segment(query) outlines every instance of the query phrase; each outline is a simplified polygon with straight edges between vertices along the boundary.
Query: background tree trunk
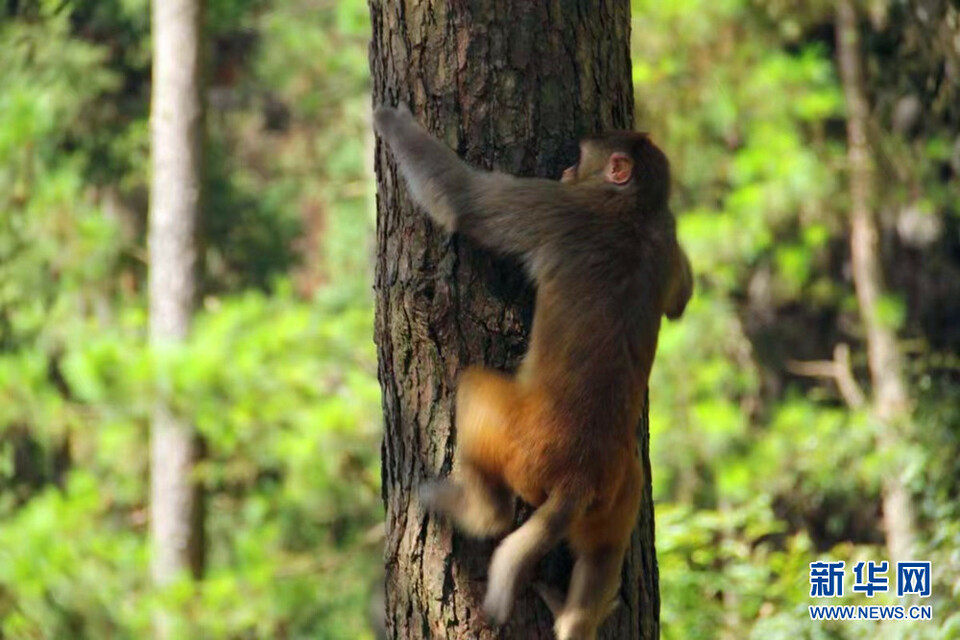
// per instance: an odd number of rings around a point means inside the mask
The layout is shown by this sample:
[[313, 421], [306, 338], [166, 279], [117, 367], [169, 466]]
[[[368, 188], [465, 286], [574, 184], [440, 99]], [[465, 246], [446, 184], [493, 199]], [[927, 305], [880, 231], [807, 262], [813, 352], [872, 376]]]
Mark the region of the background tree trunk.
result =
[[879, 304], [884, 291], [878, 245], [878, 228], [872, 209], [875, 195], [874, 162], [867, 135], [869, 108], [862, 80], [862, 63], [856, 10], [852, 0], [839, 0], [837, 7], [837, 46], [841, 80], [844, 88], [847, 110], [848, 159], [850, 188], [851, 253], [853, 278], [861, 317], [866, 334], [867, 355], [872, 385], [871, 413], [879, 423], [878, 446], [890, 456], [891, 470], [885, 475], [883, 485], [883, 519], [889, 555], [893, 561], [909, 560], [914, 546], [914, 514], [910, 495], [902, 476], [902, 467], [894, 462], [903, 441], [902, 431], [909, 421], [909, 400], [904, 379], [904, 368], [897, 344], [895, 329], [880, 317]]
[[[376, 147], [378, 187], [376, 336], [385, 421], [383, 448], [383, 493], [386, 506], [386, 619], [392, 638], [552, 638], [552, 617], [530, 589], [524, 594], [508, 627], [499, 633], [486, 626], [480, 609], [493, 543], [472, 541], [453, 533], [449, 525], [420, 514], [412, 494], [423, 478], [449, 474], [453, 455], [452, 402], [458, 373], [469, 365], [482, 363], [501, 370], [514, 370], [525, 350], [533, 297], [518, 264], [494, 259], [459, 236], [449, 237], [410, 203], [384, 147]], [[370, 0], [373, 34], [370, 56], [376, 104], [406, 101], [420, 120], [473, 165], [519, 174], [558, 178], [562, 168], [575, 160], [580, 133], [632, 126], [633, 105], [629, 51], [630, 10], [628, 1], [529, 3], [505, 0], [483, 3]], [[639, 437], [648, 480], [638, 528], [624, 568], [623, 605], [603, 628], [601, 638], [654, 638], [658, 635], [659, 601], [649, 478], [648, 433], [645, 419]], [[544, 576], [565, 582], [570, 562], [558, 552], [543, 562]]]
[[[186, 338], [190, 327], [196, 288], [197, 245], [195, 236], [200, 203], [203, 135], [203, 104], [201, 94], [200, 64], [202, 0], [153, 0], [153, 80], [151, 114], [152, 173], [149, 232], [150, 262], [149, 276], [150, 340], [154, 349]], [[199, 447], [192, 425], [173, 413], [162, 397], [157, 400], [153, 414], [151, 438], [151, 530], [153, 549], [151, 568], [154, 583], [162, 588], [188, 569], [199, 578], [203, 567], [203, 534], [202, 489], [192, 476]], [[157, 636], [172, 637], [168, 622], [161, 616], [157, 621]]]

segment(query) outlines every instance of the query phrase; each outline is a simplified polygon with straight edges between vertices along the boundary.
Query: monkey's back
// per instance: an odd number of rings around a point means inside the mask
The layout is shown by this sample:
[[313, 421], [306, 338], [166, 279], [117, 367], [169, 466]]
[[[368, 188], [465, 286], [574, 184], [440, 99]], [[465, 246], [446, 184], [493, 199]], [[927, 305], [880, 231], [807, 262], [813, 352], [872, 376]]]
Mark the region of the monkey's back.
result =
[[584, 427], [597, 421], [616, 424], [636, 422], [655, 354], [666, 294], [668, 270], [664, 257], [676, 242], [673, 217], [667, 210], [648, 214], [633, 212], [623, 220], [605, 221], [581, 230], [579, 237], [561, 238], [557, 245], [543, 248], [550, 259], [543, 259], [536, 274], [537, 295], [530, 347], [518, 375], [522, 383], [538, 385], [558, 409], [574, 414]]
[[597, 244], [579, 244], [585, 254], [566, 253], [566, 262], [540, 274], [531, 345], [518, 376], [522, 400], [511, 435], [517, 445], [505, 468], [505, 479], [522, 499], [536, 506], [558, 487], [589, 497], [589, 511], [571, 527], [570, 541], [576, 548], [620, 540], [633, 526], [642, 478], [637, 453], [636, 429], [642, 410], [649, 373], [654, 358], [663, 308], [666, 272], [655, 259], [673, 239], [672, 220], [654, 219], [618, 234], [599, 238]]

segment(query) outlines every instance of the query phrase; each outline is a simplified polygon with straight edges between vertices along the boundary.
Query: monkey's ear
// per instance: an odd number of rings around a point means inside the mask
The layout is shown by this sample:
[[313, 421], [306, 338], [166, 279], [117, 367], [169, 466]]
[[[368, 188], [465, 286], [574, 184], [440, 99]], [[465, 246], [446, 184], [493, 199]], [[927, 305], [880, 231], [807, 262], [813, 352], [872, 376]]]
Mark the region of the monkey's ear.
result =
[[624, 185], [628, 183], [632, 176], [634, 163], [632, 158], [624, 152], [615, 152], [610, 155], [604, 172], [605, 180], [608, 182], [619, 185]]

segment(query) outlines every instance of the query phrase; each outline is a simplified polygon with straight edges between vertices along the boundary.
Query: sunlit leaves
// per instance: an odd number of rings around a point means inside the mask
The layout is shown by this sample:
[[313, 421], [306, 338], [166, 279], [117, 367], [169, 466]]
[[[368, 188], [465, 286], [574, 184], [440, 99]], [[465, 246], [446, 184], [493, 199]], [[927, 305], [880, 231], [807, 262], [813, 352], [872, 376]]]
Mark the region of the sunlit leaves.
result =
[[[374, 526], [381, 517], [378, 470], [380, 405], [373, 354], [371, 303], [366, 279], [371, 225], [365, 169], [367, 8], [364, 2], [277, 3], [221, 0], [207, 4], [211, 52], [246, 41], [235, 85], [219, 87], [238, 99], [210, 117], [205, 226], [205, 298], [188, 342], [173, 348], [148, 348], [143, 284], [147, 255], [143, 233], [148, 166], [149, 4], [146, 0], [47, 2], [0, 26], [0, 380], [0, 633], [5, 637], [84, 638], [146, 638], [155, 606], [170, 609], [183, 637], [364, 637], [366, 601], [379, 557]], [[207, 439], [208, 457], [196, 470], [209, 489], [210, 569], [202, 585], [180, 582], [160, 594], [148, 587], [148, 414], [158, 396], [198, 427]], [[304, 210], [319, 211], [323, 227], [309, 230], [319, 242], [309, 250], [323, 254], [325, 283], [308, 303], [282, 276], [298, 257], [294, 243]], [[268, 99], [293, 114], [291, 130], [265, 128], [262, 107]]]

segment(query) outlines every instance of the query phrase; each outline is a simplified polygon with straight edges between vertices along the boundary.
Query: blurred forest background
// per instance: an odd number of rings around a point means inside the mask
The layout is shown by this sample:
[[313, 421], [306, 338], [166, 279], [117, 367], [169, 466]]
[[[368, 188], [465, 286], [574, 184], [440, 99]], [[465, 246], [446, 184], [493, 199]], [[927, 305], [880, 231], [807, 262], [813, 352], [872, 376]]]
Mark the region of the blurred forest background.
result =
[[[4, 0], [0, 10], [0, 638], [144, 638], [157, 607], [173, 612], [187, 638], [373, 638], [369, 620], [381, 571], [380, 406], [372, 332], [373, 184], [368, 67], [369, 15], [364, 0], [208, 0], [209, 67], [202, 298], [190, 339], [177, 349], [151, 354], [146, 342], [146, 223], [149, 164], [150, 26], [148, 0]], [[694, 263], [699, 289], [683, 321], [665, 326], [651, 388], [652, 457], [664, 638], [960, 638], [960, 16], [956, 5], [938, 1], [872, 0], [859, 5], [868, 135], [877, 176], [872, 204], [879, 228], [879, 256], [887, 284], [873, 310], [883, 329], [896, 333], [910, 406], [891, 437], [877, 421], [865, 331], [851, 267], [848, 116], [835, 36], [834, 4], [793, 0], [635, 0], [632, 51], [640, 128], [649, 130], [673, 159], [680, 235]], [[192, 419], [207, 441], [207, 457], [197, 471], [208, 489], [208, 567], [202, 583], [185, 580], [159, 593], [150, 586], [147, 537], [148, 415], [158, 396]], [[933, 562], [932, 623], [811, 623], [809, 561], [887, 559], [882, 508], [891, 477], [901, 478], [913, 505], [914, 558]], [[850, 572], [844, 604], [867, 602], [849, 589]], [[891, 593], [870, 603], [901, 603]]]

